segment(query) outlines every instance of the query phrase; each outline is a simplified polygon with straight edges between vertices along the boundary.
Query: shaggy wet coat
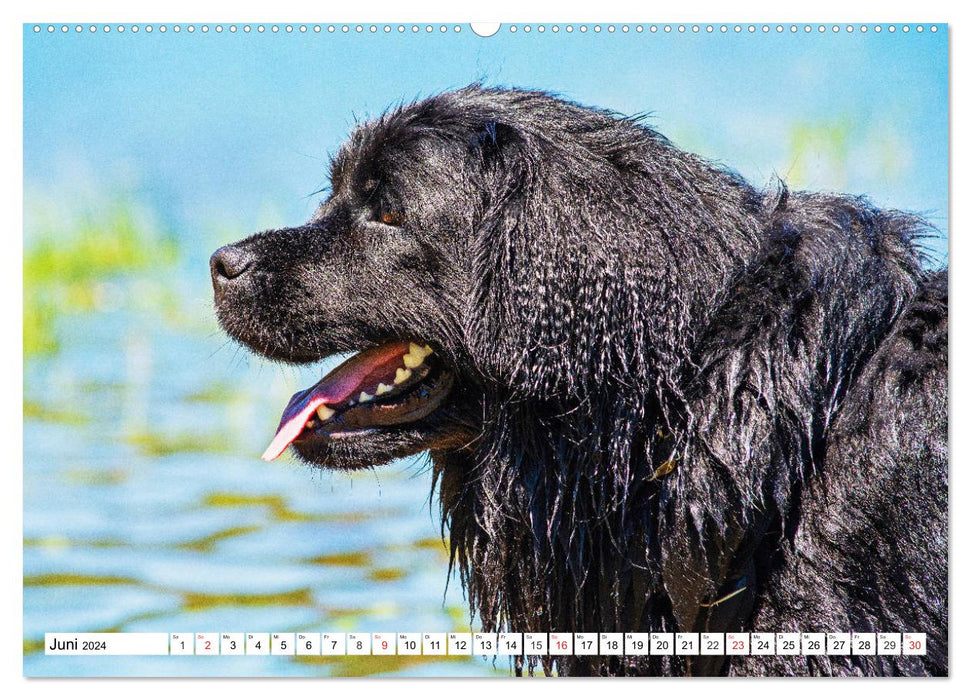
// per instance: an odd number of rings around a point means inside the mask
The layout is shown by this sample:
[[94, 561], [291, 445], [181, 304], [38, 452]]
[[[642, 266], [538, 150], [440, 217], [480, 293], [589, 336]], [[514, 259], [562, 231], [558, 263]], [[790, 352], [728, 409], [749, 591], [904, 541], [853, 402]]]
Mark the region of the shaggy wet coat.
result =
[[333, 162], [331, 195], [305, 227], [260, 233], [228, 249], [214, 265], [219, 318], [228, 332], [260, 354], [302, 363], [400, 338], [419, 338], [434, 348], [456, 380], [446, 405], [412, 425], [294, 450], [309, 463], [353, 469], [430, 449], [453, 564], [486, 631], [926, 631], [927, 656], [557, 657], [520, 659], [516, 665], [567, 674], [912, 675], [947, 674], [947, 271], [923, 268], [918, 244], [928, 227], [909, 213], [878, 209], [861, 197], [788, 191], [783, 184], [759, 192], [735, 174], [679, 149], [639, 121], [563, 101], [542, 93], [472, 87], [404, 106], [358, 128]]

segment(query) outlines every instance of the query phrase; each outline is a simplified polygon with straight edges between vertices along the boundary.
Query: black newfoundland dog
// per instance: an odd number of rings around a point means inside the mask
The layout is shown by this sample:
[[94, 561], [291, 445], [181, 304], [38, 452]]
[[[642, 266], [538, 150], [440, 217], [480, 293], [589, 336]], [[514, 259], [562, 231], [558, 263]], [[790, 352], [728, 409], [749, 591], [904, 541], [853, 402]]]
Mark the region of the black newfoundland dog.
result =
[[679, 149], [637, 121], [533, 92], [475, 86], [402, 107], [358, 128], [332, 162], [330, 195], [307, 225], [263, 232], [217, 251], [210, 261], [219, 321], [231, 336], [260, 354], [288, 363], [312, 363], [340, 352], [357, 354], [288, 403], [267, 460], [289, 448], [306, 463], [337, 469], [359, 469], [429, 450], [453, 560], [486, 631], [926, 631], [927, 656], [611, 656], [520, 659], [516, 667], [564, 674], [935, 675], [947, 673], [947, 270], [922, 270], [918, 241], [928, 228], [913, 215], [876, 208], [861, 197], [755, 189], [732, 172]]

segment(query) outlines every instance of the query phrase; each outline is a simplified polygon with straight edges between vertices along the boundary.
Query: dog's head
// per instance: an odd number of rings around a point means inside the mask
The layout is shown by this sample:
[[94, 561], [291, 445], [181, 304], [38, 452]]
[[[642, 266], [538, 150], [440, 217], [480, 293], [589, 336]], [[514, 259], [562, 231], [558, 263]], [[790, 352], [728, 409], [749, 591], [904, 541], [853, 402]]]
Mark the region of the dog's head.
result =
[[[535, 400], [576, 398], [619, 373], [627, 383], [648, 381], [645, 311], [654, 305], [671, 319], [686, 304], [692, 290], [670, 293], [683, 273], [670, 257], [671, 219], [702, 204], [707, 193], [684, 190], [676, 201], [662, 191], [668, 145], [657, 134], [633, 122], [537, 93], [469, 88], [405, 106], [359, 127], [332, 162], [330, 195], [304, 227], [262, 232], [216, 252], [210, 261], [218, 317], [224, 329], [237, 340], [268, 358], [306, 364], [340, 353], [357, 353], [316, 385], [292, 397], [266, 458], [273, 458], [291, 444], [297, 455], [311, 463], [347, 469], [372, 465], [428, 449], [454, 449], [472, 442], [489, 416], [485, 395], [528, 396]], [[677, 167], [689, 170], [698, 163], [683, 161]], [[658, 202], [641, 202], [654, 191]], [[717, 243], [694, 241], [701, 248]]]
[[311, 363], [341, 352], [355, 354], [314, 386], [294, 396], [283, 414], [277, 436], [263, 457], [272, 459], [289, 445], [306, 462], [337, 468], [360, 468], [430, 449], [456, 448], [468, 444], [476, 435], [481, 380], [465, 340], [473, 290], [473, 236], [487, 201], [488, 180], [493, 176], [503, 128], [483, 115], [464, 111], [445, 96], [393, 112], [359, 127], [331, 163], [331, 192], [306, 226], [262, 232], [216, 251], [210, 262], [218, 321], [232, 337], [266, 357], [292, 363]]

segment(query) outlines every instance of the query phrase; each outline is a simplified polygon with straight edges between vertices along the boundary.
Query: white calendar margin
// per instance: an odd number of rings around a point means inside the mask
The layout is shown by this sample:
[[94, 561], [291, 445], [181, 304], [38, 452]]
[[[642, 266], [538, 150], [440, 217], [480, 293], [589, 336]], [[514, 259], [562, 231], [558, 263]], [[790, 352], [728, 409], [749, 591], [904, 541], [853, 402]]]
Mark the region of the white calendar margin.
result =
[[[924, 0], [918, 6], [902, 0], [887, 0], [850, 7], [844, 0], [816, 0], [811, 3], [782, 4], [767, 0], [737, 0], [729, 6], [713, 0], [651, 5], [615, 0], [600, 0], [593, 6], [546, 1], [531, 4], [516, 0], [493, 0], [487, 7], [432, 0], [402, 8], [402, 3], [387, 0], [329, 5], [325, 11], [308, 0], [279, 0], [254, 12], [230, 1], [169, 0], [163, 13], [150, 3], [134, 5], [118, 0], [85, 0], [83, 11], [75, 1], [53, 0], [6, 7], [4, 13], [4, 94], [13, 96], [2, 118], [6, 153], [21, 153], [22, 77], [21, 23], [46, 20], [98, 21], [107, 17], [132, 22], [189, 21], [260, 21], [266, 18], [323, 19], [336, 22], [439, 21], [466, 23], [471, 19], [533, 22], [538, 18], [566, 22], [604, 21], [697, 22], [752, 19], [779, 22], [841, 22], [913, 18], [957, 22], [968, 16], [946, 0]], [[220, 679], [218, 687], [208, 680], [180, 679], [177, 686], [131, 678], [63, 679], [53, 683], [22, 677], [22, 640], [9, 633], [2, 636], [3, 687], [31, 700], [63, 700], [76, 689], [105, 698], [171, 700], [173, 691], [195, 694], [232, 693], [233, 700], [266, 699], [268, 691], [292, 692], [302, 684], [300, 679], [269, 679], [253, 684], [246, 678]], [[5, 396], [0, 435], [8, 446], [15, 486], [4, 491], [10, 499], [7, 510], [15, 520], [8, 529], [16, 534], [23, 531], [22, 444], [22, 395], [10, 390]], [[405, 689], [405, 698], [428, 698], [443, 692], [460, 698], [495, 698], [496, 687], [447, 678], [392, 681], [390, 687]], [[731, 679], [735, 692], [742, 683], [749, 698], [777, 700], [784, 682], [786, 700], [819, 700], [819, 687], [795, 680]], [[971, 185], [971, 149], [960, 129], [951, 130], [951, 209], [968, 211], [967, 202], [952, 194]], [[13, 157], [4, 173], [4, 182], [15, 253], [22, 247], [22, 158]], [[952, 582], [971, 580], [967, 555], [950, 546], [959, 530], [968, 535], [968, 517], [957, 508], [950, 513], [949, 564]], [[950, 370], [950, 405], [956, 414], [971, 414], [971, 368], [956, 363]], [[21, 256], [9, 254], [3, 258], [2, 290], [7, 300], [23, 299]], [[18, 386], [21, 375], [21, 348], [12, 343], [0, 346], [8, 386]], [[971, 276], [956, 274], [951, 281], [951, 292], [958, 300], [951, 312], [961, 319], [971, 303]], [[951, 84], [951, 125], [971, 117], [969, 92]], [[23, 608], [23, 588], [16, 576], [6, 576], [0, 584], [9, 608], [19, 616]], [[910, 683], [881, 683], [879, 700], [913, 700], [916, 686]], [[971, 455], [971, 432], [954, 430], [950, 440], [951, 464]], [[964, 318], [949, 330], [955, 353], [971, 349], [971, 320]], [[966, 42], [954, 42], [951, 51], [952, 71], [963, 76], [971, 75], [971, 62]], [[590, 700], [589, 682], [558, 684], [557, 700]], [[505, 683], [501, 689], [503, 700], [536, 700], [534, 684]], [[960, 660], [965, 658], [962, 634], [948, 636], [952, 678], [961, 676]], [[860, 686], [829, 683], [826, 688], [826, 700], [858, 697]], [[611, 684], [611, 696], [643, 699], [644, 687], [639, 684]], [[967, 605], [950, 610], [950, 629], [966, 629], [971, 618]], [[21, 303], [8, 303], [2, 311], [6, 327], [20, 328]], [[18, 537], [6, 537], [4, 548], [7, 562], [21, 561], [22, 543]], [[966, 479], [951, 479], [950, 503], [967, 494]], [[934, 684], [935, 697], [956, 696], [956, 684], [944, 685]], [[694, 691], [701, 698], [710, 700], [715, 679]], [[351, 684], [353, 679], [330, 679], [328, 683]], [[967, 35], [968, 23], [962, 22], [962, 35]], [[949, 246], [955, 246], [953, 228]]]

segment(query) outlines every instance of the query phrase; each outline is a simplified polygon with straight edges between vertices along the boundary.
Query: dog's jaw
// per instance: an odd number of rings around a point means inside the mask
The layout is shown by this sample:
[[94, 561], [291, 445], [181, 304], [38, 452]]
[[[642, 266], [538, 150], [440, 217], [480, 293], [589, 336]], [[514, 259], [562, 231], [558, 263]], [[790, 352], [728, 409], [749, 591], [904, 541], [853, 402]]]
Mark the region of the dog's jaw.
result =
[[454, 411], [446, 409], [439, 414], [395, 429], [375, 428], [323, 436], [313, 436], [294, 442], [291, 448], [294, 455], [303, 462], [311, 466], [339, 470], [357, 470], [386, 464], [392, 461], [429, 451], [445, 451], [469, 449], [476, 439], [476, 432], [472, 426], [459, 418]]

